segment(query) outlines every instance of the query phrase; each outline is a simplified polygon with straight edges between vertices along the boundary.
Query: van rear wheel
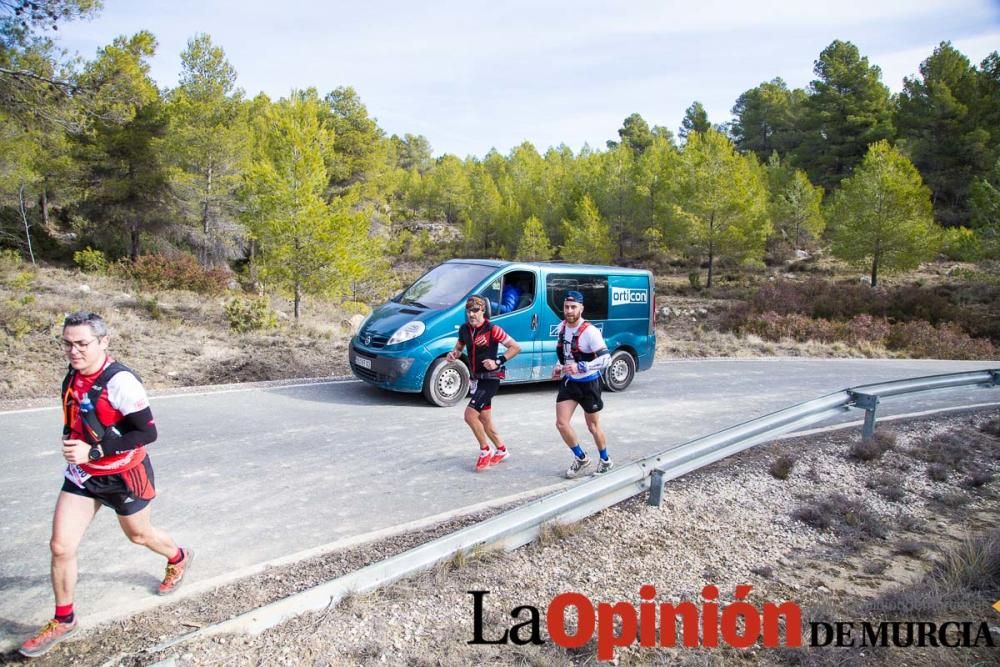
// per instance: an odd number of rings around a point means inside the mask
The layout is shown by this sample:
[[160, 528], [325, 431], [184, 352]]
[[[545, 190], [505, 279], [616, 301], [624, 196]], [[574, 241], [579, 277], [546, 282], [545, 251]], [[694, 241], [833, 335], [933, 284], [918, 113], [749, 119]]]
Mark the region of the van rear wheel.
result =
[[450, 362], [444, 357], [434, 360], [425, 377], [423, 392], [426, 399], [435, 406], [448, 407], [454, 405], [463, 399], [468, 393], [470, 382], [470, 375], [467, 366], [461, 361]]
[[608, 366], [602, 377], [603, 386], [608, 390], [614, 392], [622, 391], [630, 385], [635, 376], [636, 370], [636, 362], [633, 356], [627, 350], [618, 350], [612, 355]]

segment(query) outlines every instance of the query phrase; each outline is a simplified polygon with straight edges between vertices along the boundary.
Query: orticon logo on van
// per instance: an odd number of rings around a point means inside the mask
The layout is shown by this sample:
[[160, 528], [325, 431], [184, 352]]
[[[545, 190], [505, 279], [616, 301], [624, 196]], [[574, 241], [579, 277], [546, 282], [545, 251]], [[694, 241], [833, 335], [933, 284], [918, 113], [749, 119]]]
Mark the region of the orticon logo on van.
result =
[[618, 287], [612, 287], [612, 306], [634, 304], [648, 304], [648, 290], [644, 289], [638, 289]]

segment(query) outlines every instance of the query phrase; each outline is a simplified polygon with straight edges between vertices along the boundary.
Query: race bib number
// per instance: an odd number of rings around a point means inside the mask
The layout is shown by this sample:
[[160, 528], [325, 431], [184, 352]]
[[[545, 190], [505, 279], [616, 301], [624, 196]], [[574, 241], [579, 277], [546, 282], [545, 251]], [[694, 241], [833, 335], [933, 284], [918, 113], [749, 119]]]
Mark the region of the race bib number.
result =
[[84, 482], [91, 477], [91, 475], [75, 464], [69, 464], [66, 468], [64, 475], [66, 478], [82, 489], [84, 488]]

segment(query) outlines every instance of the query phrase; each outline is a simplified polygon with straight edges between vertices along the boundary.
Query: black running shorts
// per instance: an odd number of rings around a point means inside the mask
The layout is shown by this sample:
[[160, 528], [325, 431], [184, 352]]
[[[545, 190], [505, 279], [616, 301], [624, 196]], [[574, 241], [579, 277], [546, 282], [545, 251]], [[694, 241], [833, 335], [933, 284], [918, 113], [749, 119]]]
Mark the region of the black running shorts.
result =
[[476, 384], [475, 390], [469, 403], [467, 406], [479, 412], [487, 409], [491, 409], [491, 404], [493, 397], [497, 394], [500, 384], [500, 379], [488, 379], [484, 378], [475, 380]]
[[601, 380], [599, 378], [586, 382], [577, 382], [566, 380], [561, 382], [556, 402], [575, 401], [588, 413], [595, 413], [603, 410], [603, 400], [601, 394]]
[[87, 477], [82, 488], [69, 479], [64, 480], [62, 491], [98, 500], [104, 505], [110, 507], [119, 515], [126, 516], [134, 514], [144, 509], [155, 496], [154, 475], [149, 456], [146, 456], [141, 464], [121, 474]]

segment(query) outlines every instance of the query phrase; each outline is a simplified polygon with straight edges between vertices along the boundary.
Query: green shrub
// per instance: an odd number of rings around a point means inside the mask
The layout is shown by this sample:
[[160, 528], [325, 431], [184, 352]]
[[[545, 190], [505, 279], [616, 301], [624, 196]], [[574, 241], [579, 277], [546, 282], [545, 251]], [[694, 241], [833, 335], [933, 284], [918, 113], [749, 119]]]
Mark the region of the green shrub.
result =
[[20, 252], [12, 248], [0, 249], [0, 270], [5, 271], [10, 271], [19, 269], [22, 263], [22, 258]]
[[901, 476], [891, 473], [883, 473], [870, 478], [866, 482], [866, 487], [872, 490], [890, 502], [898, 502], [902, 501], [906, 494], [904, 487], [904, 481]]
[[17, 340], [21, 340], [34, 333], [40, 333], [47, 330], [50, 323], [38, 309], [29, 307], [33, 299], [26, 298], [11, 298], [0, 302], [0, 331]]
[[140, 298], [140, 304], [147, 312], [153, 320], [158, 321], [162, 319], [164, 314], [162, 309], [156, 297], [155, 296], [148, 298]]
[[862, 504], [839, 493], [834, 493], [825, 498], [812, 498], [791, 512], [791, 517], [819, 530], [833, 529], [846, 544], [855, 544], [860, 540], [871, 538], [884, 538], [888, 531], [885, 523]]
[[1000, 286], [1000, 274], [983, 270], [964, 268], [958, 268], [951, 274], [953, 278], [972, 284], [982, 284], [994, 286]]
[[231, 329], [241, 333], [251, 331], [275, 328], [278, 324], [277, 316], [269, 307], [265, 299], [260, 299], [236, 297], [225, 305], [224, 309]]
[[961, 485], [967, 488], [979, 488], [988, 484], [993, 481], [994, 476], [993, 473], [987, 470], [973, 470], [968, 475], [961, 483]]
[[36, 274], [32, 271], [22, 271], [15, 276], [10, 282], [11, 287], [16, 290], [31, 290], [34, 285]]
[[74, 262], [84, 273], [105, 273], [109, 266], [108, 261], [102, 251], [88, 247], [83, 250], [74, 252], [73, 257]]
[[949, 473], [949, 467], [940, 463], [933, 463], [928, 466], [927, 471], [927, 475], [932, 481], [943, 482], [947, 480]]
[[974, 261], [982, 257], [982, 242], [975, 232], [965, 227], [945, 228], [943, 234], [941, 251], [948, 259], [963, 261]]
[[849, 452], [850, 457], [864, 462], [880, 459], [884, 453], [894, 447], [896, 440], [895, 434], [881, 431], [876, 431], [873, 437], [867, 440], [862, 439], [854, 442], [851, 446]]
[[947, 467], [958, 469], [975, 454], [976, 439], [973, 433], [952, 432], [939, 435], [936, 439], [922, 441], [908, 451], [912, 457], [930, 464], [940, 464]]
[[5, 327], [10, 335], [15, 339], [20, 340], [27, 336], [31, 332], [32, 328], [31, 323], [26, 319], [22, 317], [16, 317], [8, 322]]
[[702, 287], [701, 279], [701, 275], [699, 271], [697, 270], [689, 272], [688, 277], [689, 283], [692, 289], [696, 290], [700, 290]]
[[161, 255], [142, 255], [134, 262], [119, 262], [115, 264], [115, 272], [127, 278], [135, 280], [144, 289], [182, 289], [204, 294], [220, 294], [227, 288], [230, 277], [226, 269], [208, 268], [202, 267], [192, 255], [182, 254], [172, 257]]
[[904, 539], [897, 543], [893, 550], [895, 554], [919, 559], [924, 554], [927, 549], [927, 543], [921, 541], [910, 539]]
[[341, 304], [341, 308], [346, 313], [350, 315], [356, 314], [367, 315], [371, 313], [371, 307], [362, 302], [356, 301], [346, 301]]
[[784, 480], [788, 478], [797, 460], [794, 456], [787, 454], [782, 454], [771, 462], [768, 471], [776, 479]]

